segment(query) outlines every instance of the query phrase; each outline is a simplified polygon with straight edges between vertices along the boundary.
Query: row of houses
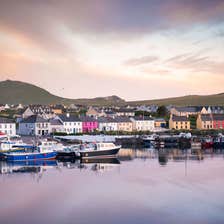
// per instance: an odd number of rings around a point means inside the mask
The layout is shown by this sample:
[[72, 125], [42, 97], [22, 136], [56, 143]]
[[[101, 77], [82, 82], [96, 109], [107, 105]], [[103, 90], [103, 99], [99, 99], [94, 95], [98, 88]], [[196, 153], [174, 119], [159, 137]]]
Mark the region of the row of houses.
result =
[[[200, 130], [205, 130], [214, 129], [218, 130], [219, 129], [224, 129], [224, 114], [200, 114], [202, 113], [198, 114], [196, 121], [196, 128]], [[170, 116], [169, 123], [169, 127], [170, 129], [181, 130], [189, 130], [191, 129], [189, 116], [178, 116], [171, 114]]]
[[49, 120], [45, 119], [39, 115], [33, 115], [20, 121], [18, 130], [18, 134], [23, 135], [46, 135], [50, 133], [57, 132], [66, 132], [67, 134], [86, 133], [90, 133], [96, 131], [96, 130], [101, 131], [123, 131], [127, 132], [138, 131], [153, 131], [157, 127], [165, 127], [166, 123], [165, 120], [161, 119], [155, 120], [149, 117], [131, 117], [131, 118], [123, 116], [118, 117], [114, 118], [110, 117], [100, 117], [97, 119], [90, 117], [86, 116], [82, 117], [78, 117], [67, 114], [65, 115], [60, 115], [54, 118]]
[[189, 106], [185, 107], [173, 107], [170, 109], [170, 113], [177, 116], [186, 116], [202, 114], [224, 114], [224, 107], [220, 106]]

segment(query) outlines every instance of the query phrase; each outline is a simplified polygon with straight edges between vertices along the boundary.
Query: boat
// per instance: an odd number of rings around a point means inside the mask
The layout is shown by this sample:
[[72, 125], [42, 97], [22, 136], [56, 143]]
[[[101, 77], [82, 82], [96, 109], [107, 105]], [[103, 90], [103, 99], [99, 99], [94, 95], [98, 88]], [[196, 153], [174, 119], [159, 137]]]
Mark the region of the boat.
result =
[[2, 153], [7, 161], [17, 161], [36, 160], [46, 160], [55, 159], [57, 154], [57, 149], [58, 149], [57, 145], [50, 143], [45, 140], [42, 141], [41, 140], [37, 146], [32, 146], [26, 147], [25, 146], [24, 151], [10, 151], [3, 153]]
[[145, 147], [149, 147], [154, 146], [156, 138], [160, 137], [156, 134], [151, 134], [153, 135], [146, 136], [142, 138], [143, 142]]
[[29, 145], [23, 142], [20, 136], [16, 135], [17, 136], [12, 136], [10, 137], [8, 136], [0, 142], [0, 160], [4, 160], [5, 158], [5, 157], [4, 153], [11, 152], [24, 152], [28, 149], [34, 149], [35, 147], [31, 145]]
[[47, 139], [43, 139], [39, 141], [38, 144], [38, 148], [41, 150], [47, 150], [54, 151], [58, 152], [63, 151], [64, 147], [63, 144], [56, 142], [58, 141], [54, 141]]
[[213, 145], [214, 149], [224, 149], [224, 135], [222, 135], [221, 133], [219, 134], [218, 135], [214, 140]]
[[203, 138], [202, 139], [202, 149], [208, 149], [213, 147], [213, 141], [212, 137], [208, 136], [207, 136]]
[[0, 153], [2, 153], [10, 151], [22, 151], [20, 150], [24, 151], [25, 147], [26, 148], [32, 147], [31, 146], [23, 142], [20, 136], [16, 135], [17, 136], [13, 136], [11, 137], [7, 136], [7, 138], [3, 139], [0, 143]]
[[73, 145], [71, 146], [63, 147], [62, 150], [58, 151], [57, 155], [57, 159], [61, 160], [68, 159], [73, 159], [77, 157], [76, 154], [77, 156], [77, 151], [79, 150], [79, 146], [81, 145]]
[[77, 157], [85, 158], [92, 157], [109, 157], [116, 156], [116, 155], [119, 151], [121, 147], [120, 145], [117, 146], [113, 143], [94, 143], [86, 145], [81, 145], [79, 150], [76, 153]]

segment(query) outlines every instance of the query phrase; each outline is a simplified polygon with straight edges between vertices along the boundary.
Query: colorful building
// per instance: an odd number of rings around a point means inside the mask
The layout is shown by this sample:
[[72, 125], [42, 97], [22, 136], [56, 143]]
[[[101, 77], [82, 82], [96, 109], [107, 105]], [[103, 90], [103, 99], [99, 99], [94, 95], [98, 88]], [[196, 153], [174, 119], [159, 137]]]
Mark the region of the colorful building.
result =
[[131, 120], [129, 119], [131, 118], [125, 117], [117, 117], [116, 119], [115, 117], [115, 122], [117, 122], [117, 125], [118, 131], [132, 132], [133, 130], [133, 124]]
[[210, 114], [202, 115], [204, 114], [199, 114], [197, 118], [197, 129], [207, 130], [210, 129], [224, 129], [224, 114]]
[[213, 129], [224, 129], [224, 114], [214, 114], [212, 115], [213, 123]]
[[210, 114], [199, 114], [197, 118], [196, 125], [197, 129], [203, 129], [201, 130], [206, 129], [206, 130], [209, 129], [213, 129], [213, 122], [212, 115]]
[[155, 120], [154, 118], [154, 123], [156, 128], [165, 128], [166, 126], [166, 120], [163, 118], [156, 118]]
[[132, 121], [133, 125], [133, 130], [138, 131], [153, 131], [155, 126], [154, 121], [152, 118], [143, 116], [136, 116], [129, 119]]
[[97, 130], [98, 130], [98, 121], [95, 119], [91, 117], [80, 117], [80, 119], [82, 122], [82, 132], [85, 133], [93, 132]]
[[190, 122], [187, 116], [178, 116], [171, 114], [170, 116], [169, 123], [169, 127], [170, 129], [183, 130], [189, 130], [190, 128]]

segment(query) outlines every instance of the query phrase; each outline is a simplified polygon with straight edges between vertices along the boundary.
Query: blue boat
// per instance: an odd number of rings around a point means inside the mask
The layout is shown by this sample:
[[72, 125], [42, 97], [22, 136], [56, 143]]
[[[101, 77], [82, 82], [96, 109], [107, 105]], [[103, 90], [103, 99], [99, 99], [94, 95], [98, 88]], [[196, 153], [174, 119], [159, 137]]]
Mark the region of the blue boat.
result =
[[36, 151], [38, 152], [14, 152], [4, 153], [5, 156], [7, 161], [17, 161], [34, 160], [48, 160], [56, 158], [57, 152], [54, 151], [50, 152], [40, 152]]

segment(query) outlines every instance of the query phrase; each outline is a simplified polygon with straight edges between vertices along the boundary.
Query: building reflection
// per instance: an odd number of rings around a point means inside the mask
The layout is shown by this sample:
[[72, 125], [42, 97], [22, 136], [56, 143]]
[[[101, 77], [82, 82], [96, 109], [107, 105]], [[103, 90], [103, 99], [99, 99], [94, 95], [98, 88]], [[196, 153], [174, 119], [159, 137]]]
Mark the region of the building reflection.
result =
[[153, 149], [149, 148], [151, 149], [121, 149], [119, 153], [118, 157], [121, 161], [125, 161], [137, 159], [158, 159], [159, 164], [162, 165], [166, 165], [169, 161], [178, 162], [184, 161], [187, 160], [191, 160], [200, 161], [205, 159], [206, 158], [217, 156], [224, 155], [224, 150], [216, 149], [210, 149], [206, 150], [198, 149], [188, 149], [184, 150], [176, 149]]
[[160, 166], [167, 166], [171, 162], [180, 162], [195, 161], [199, 162], [206, 159], [216, 157], [224, 157], [224, 150], [218, 149], [208, 149], [204, 150], [198, 149], [188, 149], [184, 150], [176, 149], [153, 149], [121, 149], [119, 153], [117, 158], [91, 158], [79, 160], [71, 159], [60, 160], [42, 161], [13, 162], [0, 161], [0, 174], [4, 176], [9, 175], [11, 176], [21, 174], [29, 174], [33, 177], [39, 181], [45, 173], [50, 169], [54, 168], [55, 170], [68, 169], [77, 169], [81, 171], [91, 171], [100, 173], [109, 171], [111, 170], [120, 169], [122, 163], [125, 162], [136, 160], [136, 159], [145, 161], [148, 160], [157, 160]]

